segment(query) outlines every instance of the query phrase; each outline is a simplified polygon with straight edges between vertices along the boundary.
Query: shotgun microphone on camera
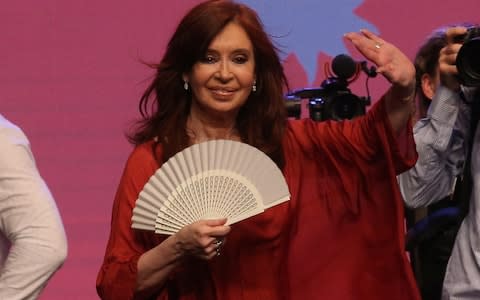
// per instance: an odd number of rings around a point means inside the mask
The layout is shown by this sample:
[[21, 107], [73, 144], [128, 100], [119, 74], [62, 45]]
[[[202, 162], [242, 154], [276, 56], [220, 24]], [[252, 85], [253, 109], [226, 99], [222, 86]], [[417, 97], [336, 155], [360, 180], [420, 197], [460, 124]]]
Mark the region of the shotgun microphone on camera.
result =
[[368, 68], [366, 60], [358, 62], [346, 54], [340, 54], [333, 58], [330, 68], [327, 62], [325, 65], [325, 72], [326, 78], [321, 84], [320, 88], [306, 88], [290, 92], [286, 96], [286, 105], [289, 116], [298, 118], [300, 111], [300, 99], [309, 99], [309, 110], [310, 118], [317, 121], [350, 119], [365, 114], [366, 110], [366, 106], [370, 105], [370, 96], [360, 97], [352, 93], [348, 86], [352, 82], [358, 78], [361, 70], [369, 77], [376, 77], [377, 74], [375, 66]]

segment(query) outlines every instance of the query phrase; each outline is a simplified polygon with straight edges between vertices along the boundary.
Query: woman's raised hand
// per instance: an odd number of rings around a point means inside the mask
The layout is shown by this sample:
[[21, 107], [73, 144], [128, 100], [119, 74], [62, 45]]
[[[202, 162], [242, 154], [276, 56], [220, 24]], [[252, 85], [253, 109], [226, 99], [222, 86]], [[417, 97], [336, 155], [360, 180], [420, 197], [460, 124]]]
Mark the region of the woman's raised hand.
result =
[[405, 88], [406, 96], [413, 92], [415, 88], [415, 69], [413, 64], [411, 61], [405, 54], [392, 44], [387, 42], [368, 30], [363, 29], [359, 32], [352, 32], [345, 34], [345, 38], [352, 42], [354, 45], [362, 55], [377, 66], [377, 73], [381, 74], [393, 85], [401, 88]]

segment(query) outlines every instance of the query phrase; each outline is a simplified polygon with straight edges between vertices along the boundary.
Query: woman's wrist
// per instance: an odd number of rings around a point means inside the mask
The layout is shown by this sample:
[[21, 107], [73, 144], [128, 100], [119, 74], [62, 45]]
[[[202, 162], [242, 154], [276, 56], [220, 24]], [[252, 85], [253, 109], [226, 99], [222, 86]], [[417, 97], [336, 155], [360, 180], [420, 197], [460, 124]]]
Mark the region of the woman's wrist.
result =
[[182, 258], [185, 254], [184, 248], [182, 243], [178, 236], [178, 233], [175, 234], [170, 236], [166, 241], [170, 242], [172, 246], [173, 252], [173, 256], [177, 259], [178, 259]]
[[391, 89], [391, 94], [394, 99], [398, 102], [404, 104], [413, 103], [415, 98], [416, 92], [415, 80], [414, 80], [409, 83], [405, 85], [393, 85]]

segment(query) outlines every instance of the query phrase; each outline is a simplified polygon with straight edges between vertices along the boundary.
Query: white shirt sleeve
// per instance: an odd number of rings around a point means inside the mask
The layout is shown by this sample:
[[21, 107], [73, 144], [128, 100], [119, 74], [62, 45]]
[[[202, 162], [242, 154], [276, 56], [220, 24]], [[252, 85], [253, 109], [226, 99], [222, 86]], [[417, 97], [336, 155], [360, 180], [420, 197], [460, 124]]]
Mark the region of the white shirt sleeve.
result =
[[470, 122], [470, 106], [460, 99], [459, 94], [440, 85], [433, 99], [426, 118], [419, 120], [414, 128], [414, 137], [418, 154], [418, 159], [416, 164], [413, 168], [398, 176], [399, 185], [405, 202], [407, 206], [414, 208], [428, 205], [438, 201], [452, 193], [453, 188], [457, 176], [462, 173], [466, 156]]
[[19, 128], [9, 122], [0, 115], [0, 299], [36, 299], [48, 280], [63, 263], [67, 254], [67, 243], [65, 233], [59, 213], [50, 191], [38, 172], [27, 138]]

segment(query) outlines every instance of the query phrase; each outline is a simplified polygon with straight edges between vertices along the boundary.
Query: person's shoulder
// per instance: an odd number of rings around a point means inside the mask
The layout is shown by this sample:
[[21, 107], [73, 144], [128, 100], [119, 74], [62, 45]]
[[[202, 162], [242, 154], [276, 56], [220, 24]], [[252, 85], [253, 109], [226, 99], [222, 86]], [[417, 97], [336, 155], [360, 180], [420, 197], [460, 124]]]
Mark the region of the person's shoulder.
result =
[[304, 118], [302, 119], [288, 119], [287, 124], [287, 128], [290, 130], [300, 130], [308, 126], [314, 125], [315, 123], [316, 122], [309, 118]]
[[134, 148], [131, 152], [124, 166], [123, 175], [122, 174], [123, 180], [131, 181], [134, 185], [138, 185], [139, 188], [144, 187], [143, 186], [150, 176], [154, 174], [157, 169], [159, 168], [159, 164], [156, 159], [157, 156], [154, 153], [158, 147], [154, 141], [148, 142], [137, 145]]
[[289, 119], [287, 123], [287, 130], [288, 132], [296, 135], [301, 134], [305, 134], [314, 131], [317, 135], [319, 131], [325, 129], [323, 128], [329, 127], [340, 122], [333, 122], [329, 120], [323, 121], [316, 121], [309, 118], [304, 118], [302, 119]]
[[10, 121], [0, 114], [0, 145], [6, 147], [16, 145], [28, 145], [29, 143], [28, 139], [20, 127], [16, 125]]
[[30, 144], [27, 137], [24, 133], [21, 128], [1, 115], [0, 116], [0, 163], [2, 174], [5, 174], [9, 172], [13, 169], [26, 166], [35, 168], [33, 155], [30, 148]]
[[305, 118], [301, 119], [289, 119], [287, 123], [286, 133], [284, 137], [290, 143], [298, 143], [306, 145], [310, 145], [315, 137], [321, 134], [318, 128], [319, 123], [309, 118]]
[[156, 142], [152, 140], [135, 146], [134, 147], [129, 156], [127, 162], [127, 167], [130, 166], [130, 167], [149, 166], [156, 168], [158, 167], [158, 163], [156, 158], [160, 156], [161, 146], [156, 144]]

